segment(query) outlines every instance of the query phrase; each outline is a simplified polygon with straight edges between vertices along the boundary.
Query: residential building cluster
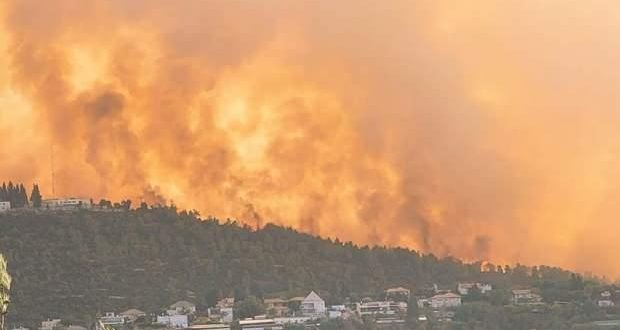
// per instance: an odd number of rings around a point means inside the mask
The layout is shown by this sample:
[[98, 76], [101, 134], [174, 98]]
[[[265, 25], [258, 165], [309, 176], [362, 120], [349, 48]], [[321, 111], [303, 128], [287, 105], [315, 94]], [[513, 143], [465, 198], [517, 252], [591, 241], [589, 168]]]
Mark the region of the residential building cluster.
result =
[[[156, 324], [163, 328], [170, 329], [211, 330], [230, 330], [232, 326], [244, 330], [280, 330], [292, 325], [300, 325], [310, 327], [324, 320], [355, 318], [359, 320], [374, 322], [378, 327], [382, 326], [393, 327], [407, 322], [410, 307], [408, 303], [414, 300], [418, 323], [432, 320], [448, 322], [452, 321], [458, 308], [472, 299], [481, 299], [477, 294], [490, 295], [494, 289], [490, 284], [461, 282], [453, 289], [440, 288], [436, 285], [417, 290], [414, 297], [408, 288], [399, 287], [386, 289], [380, 300], [367, 297], [356, 302], [346, 299], [346, 303], [330, 305], [314, 290], [304, 296], [288, 298], [280, 297], [263, 298], [261, 309], [265, 313], [245, 318], [237, 315], [243, 302], [236, 301], [231, 297], [224, 298], [208, 309], [199, 311], [194, 303], [187, 301], [179, 301], [155, 314], [149, 314], [134, 308], [121, 312], [108, 312], [98, 318], [96, 330], [110, 330], [133, 324], [140, 320], [146, 324]], [[529, 288], [521, 288], [503, 292], [510, 293], [510, 304], [539, 308], [543, 300], [536, 290]], [[600, 308], [609, 308], [620, 305], [620, 290], [616, 290], [612, 287], [595, 293], [595, 301]], [[62, 321], [58, 319], [42, 321], [40, 330], [57, 330]], [[63, 326], [67, 330], [86, 330], [86, 328], [78, 326]], [[23, 327], [14, 330], [28, 330]]]

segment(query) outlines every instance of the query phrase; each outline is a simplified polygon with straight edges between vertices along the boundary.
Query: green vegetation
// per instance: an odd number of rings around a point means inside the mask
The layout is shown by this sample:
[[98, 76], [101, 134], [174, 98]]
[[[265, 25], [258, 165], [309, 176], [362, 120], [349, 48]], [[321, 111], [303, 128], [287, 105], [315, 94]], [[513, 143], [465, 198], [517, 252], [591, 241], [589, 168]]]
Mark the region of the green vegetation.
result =
[[8, 184], [4, 183], [0, 186], [0, 202], [10, 202], [12, 207], [17, 208], [25, 207], [28, 203], [28, 197], [27, 193], [23, 184], [14, 184], [10, 181]]
[[[8, 324], [36, 328], [40, 321], [49, 317], [63, 318], [69, 323], [88, 325], [103, 312], [137, 308], [150, 312], [156, 312], [176, 301], [183, 299], [193, 301], [202, 310], [220, 298], [231, 295], [248, 303], [241, 308], [249, 315], [263, 307], [259, 299], [266, 297], [303, 295], [314, 289], [330, 304], [343, 303], [348, 296], [355, 302], [366, 296], [379, 297], [387, 287], [402, 286], [415, 289], [419, 294], [436, 282], [440, 287], [455, 288], [457, 281], [477, 281], [491, 283], [497, 289], [490, 295], [472, 295], [470, 304], [456, 312], [454, 326], [459, 329], [497, 329], [492, 324], [507, 325], [521, 314], [528, 321], [513, 329], [529, 329], [542, 319], [548, 319], [547, 311], [534, 313], [502, 307], [510, 298], [509, 289], [516, 287], [535, 287], [547, 301], [566, 300], [572, 303], [549, 311], [566, 320], [588, 321], [595, 317], [586, 313], [597, 283], [588, 283], [576, 274], [552, 267], [499, 266], [464, 263], [452, 258], [439, 258], [403, 248], [369, 247], [327, 239], [322, 239], [270, 224], [257, 231], [230, 221], [222, 222], [212, 219], [200, 220], [195, 212], [179, 212], [173, 207], [148, 208], [144, 206], [132, 211], [17, 212], [0, 215], [0, 248], [8, 259], [14, 279]], [[595, 307], [590, 313], [599, 313]]]

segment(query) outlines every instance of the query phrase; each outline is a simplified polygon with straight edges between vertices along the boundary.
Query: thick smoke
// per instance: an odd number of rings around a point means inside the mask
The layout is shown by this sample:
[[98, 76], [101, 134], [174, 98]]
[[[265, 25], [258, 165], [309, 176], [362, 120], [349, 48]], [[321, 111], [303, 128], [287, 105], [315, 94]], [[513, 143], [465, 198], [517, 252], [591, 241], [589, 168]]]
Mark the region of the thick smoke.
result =
[[0, 69], [0, 132], [5, 146], [0, 151], [0, 177], [42, 184], [51, 193], [50, 175], [53, 155], [57, 194], [173, 202], [181, 207], [198, 209], [204, 214], [237, 218], [252, 225], [273, 221], [316, 233], [364, 243], [403, 245], [445, 255], [504, 263], [548, 263], [618, 276], [620, 268], [607, 260], [620, 255], [620, 242], [614, 238], [620, 176], [619, 96], [620, 8], [612, 1], [469, 1], [465, 2], [363, 1], [148, 1], [6, 0], [0, 6], [2, 18]]

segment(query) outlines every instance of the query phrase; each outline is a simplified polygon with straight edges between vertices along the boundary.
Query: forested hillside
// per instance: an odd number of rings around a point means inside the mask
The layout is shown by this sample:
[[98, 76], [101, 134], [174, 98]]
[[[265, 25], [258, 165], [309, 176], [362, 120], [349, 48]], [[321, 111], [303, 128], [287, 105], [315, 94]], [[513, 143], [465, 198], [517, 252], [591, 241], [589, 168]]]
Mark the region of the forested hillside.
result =
[[240, 298], [251, 294], [260, 297], [301, 295], [312, 289], [317, 291], [330, 303], [342, 302], [347, 296], [356, 299], [368, 295], [379, 295], [385, 288], [398, 285], [420, 290], [433, 283], [452, 288], [458, 280], [488, 281], [499, 289], [543, 284], [550, 295], [565, 294], [559, 288], [582, 285], [581, 278], [556, 268], [539, 268], [486, 266], [486, 271], [482, 272], [480, 263], [466, 264], [450, 258], [442, 259], [401, 248], [361, 247], [348, 243], [318, 238], [274, 225], [268, 225], [258, 231], [234, 223], [199, 219], [195, 214], [184, 212], [179, 213], [173, 208], [141, 208], [133, 211], [107, 212], [82, 211], [61, 213], [39, 212], [22, 212], [0, 215], [0, 249], [8, 259], [10, 271], [14, 279], [9, 324], [21, 324], [32, 327], [46, 317], [59, 317], [84, 324], [89, 323], [98, 313], [135, 307], [152, 313], [180, 299], [191, 300], [204, 307], [213, 303], [217, 298], [230, 295]]

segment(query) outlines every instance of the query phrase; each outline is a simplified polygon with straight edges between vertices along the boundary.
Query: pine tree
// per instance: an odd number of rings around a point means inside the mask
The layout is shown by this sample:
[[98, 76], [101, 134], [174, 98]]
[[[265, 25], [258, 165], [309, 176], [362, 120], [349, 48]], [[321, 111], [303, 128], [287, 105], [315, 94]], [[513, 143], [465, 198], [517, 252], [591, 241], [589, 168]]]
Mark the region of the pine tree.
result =
[[8, 193], [6, 185], [7, 184], [3, 182], [2, 187], [0, 187], [0, 201], [8, 201]]
[[13, 207], [16, 205], [15, 190], [13, 183], [10, 180], [7, 186], [7, 202], [8, 200], [11, 204], [11, 207]]
[[19, 186], [18, 199], [19, 203], [19, 207], [24, 207], [28, 206], [28, 195], [25, 188], [23, 184], [20, 184]]
[[30, 198], [30, 201], [33, 207], [37, 208], [41, 208], [42, 198], [38, 184], [34, 184], [33, 187]]

